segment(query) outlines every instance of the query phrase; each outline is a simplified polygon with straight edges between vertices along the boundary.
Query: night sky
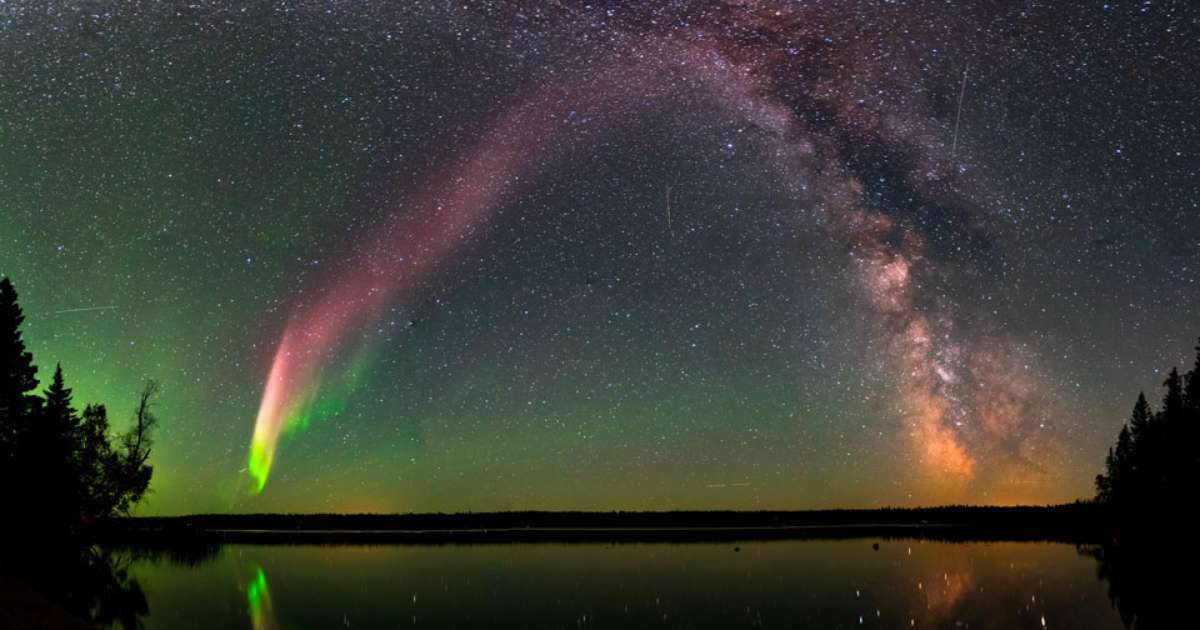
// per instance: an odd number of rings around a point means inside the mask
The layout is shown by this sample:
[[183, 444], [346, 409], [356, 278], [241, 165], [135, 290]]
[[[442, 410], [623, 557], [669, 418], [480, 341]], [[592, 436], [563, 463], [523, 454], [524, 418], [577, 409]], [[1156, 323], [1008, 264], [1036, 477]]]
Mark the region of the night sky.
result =
[[515, 509], [737, 509], [1063, 501], [1085, 496], [1140, 388], [1156, 400], [1166, 369], [1189, 364], [1200, 320], [1200, 7], [1188, 0], [1131, 2], [429, 2], [0, 2], [0, 274], [13, 278], [27, 317], [25, 333], [45, 384], [59, 361], [78, 403], [102, 401], [123, 425], [145, 378], [162, 383], [153, 489], [140, 514], [228, 511], [445, 511]]

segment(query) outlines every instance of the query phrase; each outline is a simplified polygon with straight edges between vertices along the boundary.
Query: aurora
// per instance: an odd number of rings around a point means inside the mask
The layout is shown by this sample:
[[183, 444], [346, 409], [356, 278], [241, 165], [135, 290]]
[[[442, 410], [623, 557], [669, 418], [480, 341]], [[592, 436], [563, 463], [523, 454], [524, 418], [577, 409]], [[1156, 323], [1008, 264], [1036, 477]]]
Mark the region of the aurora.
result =
[[[375, 241], [318, 291], [315, 303], [297, 314], [285, 329], [271, 364], [254, 427], [247, 466], [253, 494], [261, 493], [267, 482], [282, 435], [303, 427], [330, 409], [321, 385], [326, 380], [346, 380], [345, 374], [334, 377], [324, 374], [326, 360], [346, 343], [347, 334], [375, 320], [386, 306], [403, 298], [444, 259], [468, 241], [470, 233], [505, 196], [537, 155], [529, 150], [548, 134], [555, 120], [535, 114], [543, 103], [537, 99], [507, 114], [462, 164], [446, 173], [420, 197], [409, 212], [398, 214]], [[365, 366], [360, 359], [351, 372], [359, 372]]]

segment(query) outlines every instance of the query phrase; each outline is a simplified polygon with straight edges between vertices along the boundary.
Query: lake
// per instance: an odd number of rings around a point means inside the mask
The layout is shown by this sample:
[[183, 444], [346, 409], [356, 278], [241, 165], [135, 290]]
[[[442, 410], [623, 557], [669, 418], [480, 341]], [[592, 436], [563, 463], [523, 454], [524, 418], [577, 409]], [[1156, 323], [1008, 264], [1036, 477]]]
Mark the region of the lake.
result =
[[1122, 620], [1109, 601], [1107, 583], [1099, 578], [1097, 560], [1069, 544], [1018, 542], [941, 542], [913, 539], [863, 539], [843, 540], [795, 540], [731, 543], [404, 545], [349, 546], [226, 545], [199, 558], [138, 557], [127, 561], [128, 575], [144, 593], [146, 609], [140, 620], [149, 628], [386, 628], [409, 627], [488, 628], [747, 628], [764, 627], [853, 628], [1123, 628]]

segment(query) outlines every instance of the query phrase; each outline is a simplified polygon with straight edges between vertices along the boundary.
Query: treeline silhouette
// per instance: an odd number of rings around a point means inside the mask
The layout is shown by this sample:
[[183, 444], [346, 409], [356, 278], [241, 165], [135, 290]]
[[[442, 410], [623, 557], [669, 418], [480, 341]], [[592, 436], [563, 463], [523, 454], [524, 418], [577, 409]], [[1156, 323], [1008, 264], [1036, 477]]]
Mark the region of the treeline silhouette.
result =
[[1058, 522], [1071, 519], [1088, 520], [1096, 517], [1094, 506], [1081, 502], [1053, 506], [989, 506], [951, 505], [931, 507], [890, 507], [871, 509], [775, 510], [744, 511], [740, 510], [600, 511], [536, 511], [382, 514], [373, 513], [355, 514], [331, 513], [295, 514], [272, 513], [258, 514], [202, 514], [183, 516], [140, 517], [116, 522], [127, 527], [188, 527], [204, 530], [453, 530], [515, 528], [678, 528], [790, 527], [895, 524], [985, 525], [989, 523], [1017, 525], [1040, 520]]
[[1097, 577], [1108, 584], [1108, 597], [1127, 628], [1142, 630], [1179, 627], [1179, 620], [1191, 617], [1190, 581], [1187, 577], [1200, 562], [1200, 554], [1190, 540], [1194, 522], [1190, 517], [1195, 490], [1200, 486], [1200, 449], [1196, 448], [1200, 432], [1200, 346], [1196, 346], [1195, 366], [1183, 376], [1173, 367], [1163, 384], [1165, 390], [1160, 407], [1154, 409], [1143, 392], [1138, 395], [1128, 422], [1122, 426], [1105, 460], [1105, 470], [1095, 479], [1097, 506], [1105, 511], [1107, 536], [1102, 544], [1080, 549], [1097, 560]]
[[1111, 507], [1117, 516], [1132, 516], [1158, 512], [1178, 506], [1186, 499], [1190, 499], [1200, 484], [1200, 451], [1197, 447], [1197, 440], [1200, 436], [1200, 345], [1197, 345], [1194, 368], [1181, 377], [1177, 368], [1172, 368], [1163, 385], [1166, 391], [1159, 409], [1155, 411], [1148, 402], [1144, 393], [1139, 393], [1129, 421], [1123, 425], [1105, 460], [1105, 472], [1096, 476], [1096, 500]]
[[439, 544], [530, 542], [683, 542], [870, 537], [917, 537], [942, 540], [1051, 540], [1081, 543], [1099, 541], [1104, 537], [1098, 506], [1088, 502], [1042, 507], [947, 506], [928, 508], [891, 508], [860, 510], [773, 511], [557, 512], [533, 511], [510, 512], [397, 514], [215, 514], [114, 520], [103, 538], [115, 542], [138, 541], [144, 544], [177, 541], [270, 544], [402, 543]]
[[0, 279], [0, 477], [4, 484], [5, 501], [9, 507], [4, 524], [9, 529], [43, 537], [60, 537], [77, 533], [91, 524], [124, 515], [148, 493], [153, 468], [148, 463], [157, 419], [151, 409], [159, 387], [151, 380], [141, 393], [131, 427], [125, 433], [113, 434], [105, 405], [89, 404], [80, 412], [73, 405], [72, 392], [64, 383], [63, 370], [58, 366], [48, 387], [38, 396], [37, 368], [23, 341], [21, 326], [25, 319], [10, 279]]

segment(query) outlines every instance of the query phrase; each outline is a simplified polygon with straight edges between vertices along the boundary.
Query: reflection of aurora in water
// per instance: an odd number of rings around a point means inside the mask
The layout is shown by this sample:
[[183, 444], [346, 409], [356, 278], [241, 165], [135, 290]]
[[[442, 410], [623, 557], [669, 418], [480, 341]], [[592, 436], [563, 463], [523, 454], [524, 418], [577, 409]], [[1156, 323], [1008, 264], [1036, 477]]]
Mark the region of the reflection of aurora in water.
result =
[[[256, 630], [302, 625], [316, 627], [394, 628], [401, 621], [436, 627], [569, 627], [577, 624], [618, 629], [656, 625], [708, 628], [768, 626], [898, 628], [1038, 628], [1086, 627], [1090, 630], [1121, 629], [1120, 615], [1109, 606], [1104, 583], [1096, 580], [1096, 563], [1069, 544], [1014, 542], [970, 543], [893, 540], [854, 539], [740, 543], [736, 552], [732, 544], [580, 544], [313, 546], [226, 546], [219, 561], [188, 565], [148, 562], [134, 566], [131, 573], [148, 586], [149, 628], [250, 627]], [[222, 593], [236, 595], [236, 605], [214, 606]], [[266, 566], [272, 567], [273, 585], [268, 585]]]
[[272, 630], [280, 627], [275, 617], [264, 571], [260, 565], [253, 565], [253, 576], [245, 588], [251, 624], [254, 630]]

